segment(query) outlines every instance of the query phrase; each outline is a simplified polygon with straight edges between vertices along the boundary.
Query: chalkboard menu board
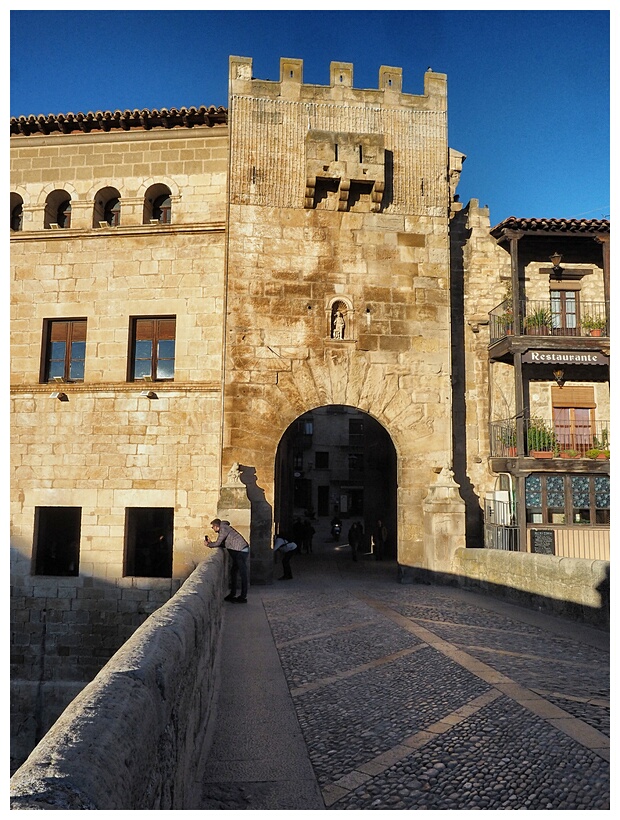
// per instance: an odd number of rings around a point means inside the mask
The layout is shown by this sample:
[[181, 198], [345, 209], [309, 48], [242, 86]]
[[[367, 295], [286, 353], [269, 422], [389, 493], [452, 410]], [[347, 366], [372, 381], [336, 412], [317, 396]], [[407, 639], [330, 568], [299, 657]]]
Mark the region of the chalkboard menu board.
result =
[[555, 534], [554, 530], [535, 530], [531, 530], [531, 552], [533, 553], [551, 555], [555, 555]]

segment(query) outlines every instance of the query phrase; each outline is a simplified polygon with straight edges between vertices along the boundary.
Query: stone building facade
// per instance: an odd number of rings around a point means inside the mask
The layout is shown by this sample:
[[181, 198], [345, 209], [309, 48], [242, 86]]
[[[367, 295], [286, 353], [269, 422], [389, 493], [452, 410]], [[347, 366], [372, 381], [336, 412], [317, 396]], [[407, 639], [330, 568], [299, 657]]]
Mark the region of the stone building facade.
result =
[[[388, 486], [393, 487], [393, 544], [402, 577], [419, 572], [450, 573], [457, 548], [484, 546], [483, 504], [507, 464], [492, 461], [491, 421], [513, 416], [518, 390], [513, 361], [506, 352], [490, 357], [492, 313], [515, 278], [513, 258], [491, 232], [488, 211], [474, 200], [463, 209], [455, 193], [464, 156], [447, 144], [447, 76], [428, 70], [421, 95], [403, 93], [401, 69], [381, 66], [377, 90], [355, 89], [352, 64], [331, 63], [329, 86], [303, 84], [301, 60], [281, 59], [279, 82], [253, 79], [251, 59], [231, 56], [229, 107], [16, 118], [11, 121], [11, 524], [14, 714], [24, 749], [47, 728], [63, 707], [145, 618], [177, 589], [205, 554], [203, 536], [216, 513], [240, 528], [252, 543], [251, 582], [271, 583], [273, 529], [291, 517], [277, 457], [284, 435], [296, 420], [317, 408], [348, 407], [379, 424], [393, 449]], [[581, 261], [593, 272], [586, 287], [602, 288], [604, 263], [598, 258]], [[600, 379], [596, 402], [608, 403], [608, 383]]]

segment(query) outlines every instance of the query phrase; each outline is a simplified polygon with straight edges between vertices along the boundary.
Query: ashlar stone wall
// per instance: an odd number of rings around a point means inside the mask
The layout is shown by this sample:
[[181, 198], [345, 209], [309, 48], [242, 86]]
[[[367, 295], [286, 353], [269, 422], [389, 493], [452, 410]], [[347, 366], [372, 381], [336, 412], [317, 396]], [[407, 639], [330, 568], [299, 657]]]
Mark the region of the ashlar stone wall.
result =
[[[11, 138], [12, 189], [24, 202], [23, 230], [11, 234], [11, 444], [12, 669], [15, 725], [29, 741], [41, 735], [71, 698], [152, 611], [169, 598], [205, 555], [203, 536], [219, 501], [221, 442], [221, 392], [228, 129], [224, 127], [15, 137]], [[125, 515], [129, 507], [172, 507], [174, 518], [172, 579], [124, 577]], [[32, 574], [35, 509], [48, 506], [81, 507], [79, 577], [43, 577]], [[156, 398], [143, 397], [144, 383], [128, 380], [130, 319], [140, 316], [176, 316], [175, 380], [150, 384]], [[40, 382], [45, 319], [87, 319], [84, 381], [57, 385]], [[143, 224], [145, 194], [152, 184], [164, 184], [172, 192], [171, 224]], [[45, 201], [57, 189], [71, 194], [71, 228], [44, 229]], [[113, 186], [122, 200], [119, 227], [100, 227], [93, 217], [98, 193]], [[51, 396], [60, 389], [67, 396], [64, 402]]]

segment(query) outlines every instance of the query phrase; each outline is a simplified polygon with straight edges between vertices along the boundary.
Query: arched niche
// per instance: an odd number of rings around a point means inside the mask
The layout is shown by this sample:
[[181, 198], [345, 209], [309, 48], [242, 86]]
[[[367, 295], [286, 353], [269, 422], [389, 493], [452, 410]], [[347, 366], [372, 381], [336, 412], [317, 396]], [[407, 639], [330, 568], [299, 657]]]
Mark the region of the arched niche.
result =
[[332, 298], [329, 302], [327, 310], [327, 337], [337, 341], [351, 340], [356, 338], [356, 330], [355, 326], [353, 305], [352, 300], [348, 297], [339, 295]]

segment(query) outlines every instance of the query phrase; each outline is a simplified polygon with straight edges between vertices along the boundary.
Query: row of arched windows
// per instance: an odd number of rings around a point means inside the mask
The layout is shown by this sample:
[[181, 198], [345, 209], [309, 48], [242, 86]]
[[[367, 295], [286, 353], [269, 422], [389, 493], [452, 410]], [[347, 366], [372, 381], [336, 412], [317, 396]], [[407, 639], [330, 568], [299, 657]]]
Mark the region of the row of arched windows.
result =
[[[105, 226], [116, 227], [121, 225], [121, 195], [115, 187], [105, 187], [97, 193], [94, 200], [92, 228]], [[150, 187], [144, 196], [143, 224], [159, 223], [164, 224], [171, 224], [171, 192], [166, 185], [159, 183]], [[66, 229], [71, 227], [71, 196], [64, 190], [55, 190], [48, 195], [45, 205], [43, 227], [47, 229], [52, 228]], [[21, 231], [23, 226], [23, 198], [18, 194], [11, 191], [10, 212], [10, 227], [12, 231]]]

